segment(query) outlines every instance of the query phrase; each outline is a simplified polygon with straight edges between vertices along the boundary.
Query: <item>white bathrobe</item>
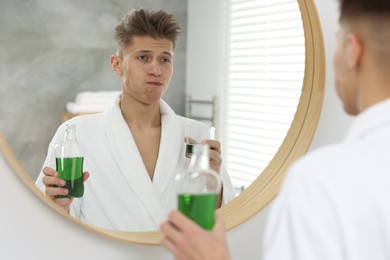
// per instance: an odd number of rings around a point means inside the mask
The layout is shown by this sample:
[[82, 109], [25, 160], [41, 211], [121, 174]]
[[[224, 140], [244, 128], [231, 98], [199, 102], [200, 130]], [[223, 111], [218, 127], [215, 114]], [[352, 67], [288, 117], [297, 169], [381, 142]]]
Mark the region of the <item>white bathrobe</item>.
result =
[[312, 152], [296, 162], [288, 174], [279, 194], [271, 205], [264, 233], [262, 252], [264, 260], [384, 260], [390, 258], [390, 136], [390, 98], [370, 107], [358, 116], [350, 129], [343, 143], [330, 145]]
[[[159, 152], [154, 174], [153, 181], [150, 179], [130, 130], [121, 113], [118, 98], [104, 113], [77, 117], [70, 119], [67, 123], [76, 124], [77, 140], [85, 147], [84, 171], [90, 171], [90, 177], [85, 183], [85, 192], [82, 198], [74, 199], [69, 213], [82, 221], [100, 227], [113, 230], [134, 231], [145, 231], [158, 229], [161, 222], [165, 220], [169, 211], [177, 208], [177, 203], [175, 185], [175, 175], [184, 171], [188, 164], [188, 160], [185, 156], [185, 145], [184, 140], [186, 125], [196, 123], [202, 123], [176, 115], [172, 109], [161, 99], [160, 105], [161, 117], [161, 135]], [[48, 154], [43, 166], [55, 167], [54, 146], [63, 140], [65, 123], [58, 129], [49, 146]], [[221, 174], [223, 185], [223, 205], [233, 199], [235, 195], [230, 179], [226, 171], [222, 166]], [[42, 182], [43, 173], [41, 172], [36, 182], [37, 186], [44, 191], [44, 186]]]

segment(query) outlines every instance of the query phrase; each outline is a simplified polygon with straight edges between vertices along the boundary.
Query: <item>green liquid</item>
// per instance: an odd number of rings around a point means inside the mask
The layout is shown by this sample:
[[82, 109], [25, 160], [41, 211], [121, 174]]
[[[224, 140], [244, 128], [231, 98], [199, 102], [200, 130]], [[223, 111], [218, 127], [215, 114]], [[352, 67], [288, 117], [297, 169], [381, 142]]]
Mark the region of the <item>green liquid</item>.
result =
[[178, 209], [185, 215], [194, 221], [202, 227], [207, 230], [212, 230], [215, 222], [215, 211], [217, 198], [217, 194], [199, 194], [195, 195], [187, 194], [180, 194], [178, 197]]
[[68, 195], [60, 195], [56, 197], [59, 198], [82, 197], [84, 192], [83, 175], [83, 157], [77, 157], [75, 158], [56, 158], [56, 169], [59, 174], [59, 178], [63, 179], [66, 183], [64, 187], [69, 191]]
[[191, 158], [191, 156], [193, 152], [193, 144], [186, 144], [186, 154], [185, 154], [187, 158]]

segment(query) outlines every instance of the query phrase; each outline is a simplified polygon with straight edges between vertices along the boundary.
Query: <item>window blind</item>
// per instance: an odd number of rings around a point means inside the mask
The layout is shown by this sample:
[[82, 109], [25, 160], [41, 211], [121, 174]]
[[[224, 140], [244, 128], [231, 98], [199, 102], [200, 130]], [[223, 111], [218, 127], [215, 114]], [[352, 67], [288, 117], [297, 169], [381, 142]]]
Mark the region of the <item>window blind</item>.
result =
[[223, 142], [224, 146], [224, 160], [234, 186], [238, 193], [251, 184], [267, 166], [283, 142], [295, 114], [301, 93], [305, 66], [305, 42], [302, 21], [299, 6], [296, 0], [229, 0], [227, 11], [228, 29], [226, 43], [226, 82], [227, 88], [224, 95], [222, 104], [224, 132]]

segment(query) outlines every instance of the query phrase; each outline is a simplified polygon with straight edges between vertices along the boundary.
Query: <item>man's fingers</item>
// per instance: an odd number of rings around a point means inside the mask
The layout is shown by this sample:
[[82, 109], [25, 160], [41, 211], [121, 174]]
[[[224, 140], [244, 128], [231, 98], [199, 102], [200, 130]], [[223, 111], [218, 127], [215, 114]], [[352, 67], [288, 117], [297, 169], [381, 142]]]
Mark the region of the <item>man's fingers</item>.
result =
[[59, 186], [61, 187], [65, 185], [65, 181], [59, 178], [58, 177], [58, 172], [57, 172], [52, 168], [48, 167], [44, 167], [42, 171], [43, 172], [45, 176], [42, 179], [43, 184], [48, 188], [48, 187]]
[[225, 225], [221, 218], [217, 217], [215, 223], [213, 230], [214, 230], [218, 232], [226, 231], [225, 230]]
[[71, 198], [57, 198], [53, 200], [55, 201], [55, 203], [60, 206], [63, 207], [68, 207], [71, 203], [73, 199]]
[[202, 144], [207, 144], [210, 146], [210, 150], [209, 154], [210, 158], [210, 163], [213, 165], [219, 166], [222, 162], [221, 151], [221, 146], [219, 141], [213, 140], [206, 140], [202, 141]]
[[83, 174], [83, 180], [84, 182], [89, 178], [90, 174], [89, 172], [85, 171]]
[[[176, 223], [170, 222], [169, 220], [161, 224], [160, 228], [164, 236], [161, 242], [161, 245], [174, 254], [176, 259], [189, 259], [187, 253], [189, 244], [188, 243], [188, 239], [192, 238], [190, 233], [183, 232], [182, 227], [186, 224], [187, 220], [190, 224], [194, 224], [189, 219], [185, 218], [186, 222], [182, 222], [183, 219], [179, 217], [178, 219], [175, 219]], [[191, 248], [190, 252], [193, 249]]]
[[160, 228], [166, 239], [170, 241], [170, 243], [176, 244], [175, 240], [176, 241], [177, 241], [179, 236], [180, 236], [180, 230], [171, 223], [172, 222], [167, 221], [165, 222], [163, 222], [160, 226]]
[[53, 198], [54, 197], [58, 195], [66, 195], [70, 192], [67, 189], [63, 188], [51, 187], [49, 187], [45, 189], [45, 194], [48, 196]]
[[202, 141], [202, 144], [208, 144], [210, 146], [210, 150], [216, 151], [217, 153], [221, 154], [221, 146], [220, 142], [216, 140], [213, 140], [209, 139], [211, 140], [206, 140]]
[[46, 176], [45, 175], [42, 179], [42, 181], [45, 186], [46, 187], [59, 186], [61, 187], [65, 185], [65, 181], [56, 177]]
[[198, 142], [193, 138], [188, 136], [184, 138], [184, 142], [190, 144], [197, 144]]
[[209, 154], [210, 158], [210, 162], [211, 164], [215, 164], [220, 165], [222, 163], [222, 159], [220, 155], [217, 151], [210, 150]]
[[161, 245], [166, 249], [172, 253], [172, 254], [176, 256], [176, 259], [181, 259], [178, 256], [179, 252], [180, 253], [174, 243], [172, 243], [172, 241], [167, 237], [165, 235], [161, 241]]
[[197, 232], [197, 231], [202, 229], [201, 227], [190, 219], [185, 216], [185, 215], [178, 211], [173, 211], [169, 213], [168, 218], [168, 220], [175, 228], [184, 233], [191, 232]]
[[58, 175], [58, 173], [52, 168], [48, 167], [44, 167], [42, 170], [43, 173], [47, 176], [57, 177]]

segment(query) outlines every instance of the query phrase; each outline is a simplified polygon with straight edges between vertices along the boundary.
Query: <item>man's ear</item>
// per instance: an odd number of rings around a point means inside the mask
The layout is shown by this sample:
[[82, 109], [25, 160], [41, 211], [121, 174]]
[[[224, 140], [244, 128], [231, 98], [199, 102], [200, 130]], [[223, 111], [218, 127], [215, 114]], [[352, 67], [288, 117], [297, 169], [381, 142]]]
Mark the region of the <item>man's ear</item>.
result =
[[347, 36], [346, 57], [348, 68], [356, 68], [360, 66], [362, 60], [364, 48], [362, 40], [356, 34], [352, 33], [351, 33]]
[[110, 63], [113, 70], [116, 74], [121, 75], [122, 75], [121, 60], [121, 58], [116, 55], [111, 55], [110, 58]]

